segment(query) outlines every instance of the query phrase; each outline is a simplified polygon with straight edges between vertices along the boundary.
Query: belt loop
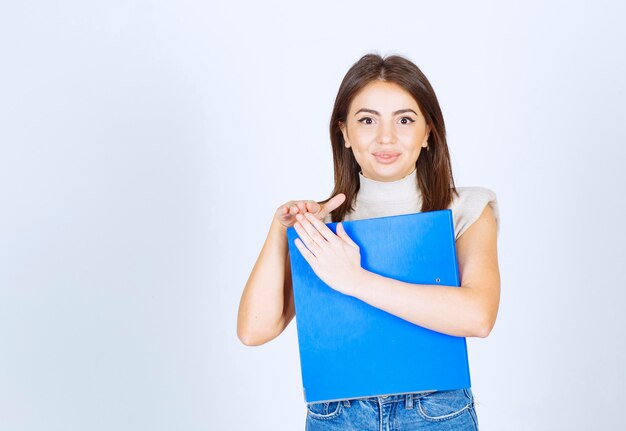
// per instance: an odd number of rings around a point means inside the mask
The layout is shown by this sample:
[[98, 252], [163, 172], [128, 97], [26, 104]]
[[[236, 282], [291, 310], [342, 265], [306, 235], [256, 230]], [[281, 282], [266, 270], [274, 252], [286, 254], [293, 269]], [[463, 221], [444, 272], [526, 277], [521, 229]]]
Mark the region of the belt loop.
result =
[[413, 394], [406, 394], [405, 401], [405, 406], [406, 410], [410, 410], [413, 409]]

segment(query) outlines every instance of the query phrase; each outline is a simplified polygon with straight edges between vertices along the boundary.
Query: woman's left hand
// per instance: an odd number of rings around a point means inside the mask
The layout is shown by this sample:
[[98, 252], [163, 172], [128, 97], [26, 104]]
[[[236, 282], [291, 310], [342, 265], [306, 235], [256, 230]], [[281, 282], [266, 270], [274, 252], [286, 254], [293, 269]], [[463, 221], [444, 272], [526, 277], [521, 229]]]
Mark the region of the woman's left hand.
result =
[[359, 246], [348, 236], [343, 227], [342, 223], [337, 223], [336, 227], [337, 235], [324, 223], [308, 212], [303, 215], [299, 214], [296, 217], [297, 221], [294, 226], [300, 238], [295, 238], [295, 244], [303, 256], [310, 265], [317, 276], [329, 286], [342, 293], [353, 296], [357, 287], [359, 275], [362, 271], [360, 251]]

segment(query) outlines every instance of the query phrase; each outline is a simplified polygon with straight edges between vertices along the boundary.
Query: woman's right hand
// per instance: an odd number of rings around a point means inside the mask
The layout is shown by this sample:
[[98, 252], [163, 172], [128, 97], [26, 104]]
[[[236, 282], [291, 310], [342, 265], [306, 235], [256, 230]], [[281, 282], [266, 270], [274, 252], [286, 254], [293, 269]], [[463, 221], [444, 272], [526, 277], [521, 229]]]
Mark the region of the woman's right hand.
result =
[[299, 213], [302, 214], [308, 212], [316, 216], [319, 220], [323, 220], [327, 215], [341, 205], [345, 201], [345, 196], [343, 193], [339, 193], [323, 204], [319, 204], [315, 201], [309, 200], [290, 201], [280, 206], [275, 213], [275, 218], [280, 224], [286, 228], [293, 226], [296, 220], [295, 216]]

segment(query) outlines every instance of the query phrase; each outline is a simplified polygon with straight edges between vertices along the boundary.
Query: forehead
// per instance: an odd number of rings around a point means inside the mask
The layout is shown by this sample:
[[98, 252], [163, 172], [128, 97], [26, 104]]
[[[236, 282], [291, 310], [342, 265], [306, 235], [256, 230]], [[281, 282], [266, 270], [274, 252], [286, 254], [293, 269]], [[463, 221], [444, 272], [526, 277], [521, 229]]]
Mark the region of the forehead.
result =
[[352, 101], [350, 107], [350, 111], [352, 112], [362, 108], [367, 108], [376, 110], [382, 113], [395, 111], [399, 109], [408, 108], [412, 108], [417, 112], [419, 107], [412, 95], [399, 85], [394, 83], [377, 80], [369, 83], [360, 91], [357, 94]]

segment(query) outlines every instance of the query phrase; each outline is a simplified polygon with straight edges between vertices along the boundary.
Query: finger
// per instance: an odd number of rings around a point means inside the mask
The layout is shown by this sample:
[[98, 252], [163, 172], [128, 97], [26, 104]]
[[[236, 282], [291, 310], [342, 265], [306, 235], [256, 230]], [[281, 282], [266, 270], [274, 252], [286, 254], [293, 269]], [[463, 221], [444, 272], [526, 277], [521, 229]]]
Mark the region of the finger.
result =
[[[301, 222], [305, 227], [310, 236], [320, 245], [323, 245], [323, 243], [337, 240], [337, 236], [332, 232], [329, 227], [315, 216], [309, 213], [304, 213], [304, 219], [310, 223], [305, 223], [302, 219]], [[311, 226], [307, 229], [307, 224]]]
[[284, 222], [288, 222], [290, 218], [289, 211], [289, 207], [285, 205], [284, 205], [277, 209], [277, 218], [282, 221]]
[[340, 238], [344, 239], [347, 243], [356, 248], [359, 249], [359, 247], [350, 237], [345, 230], [342, 222], [341, 222], [336, 225], [337, 229], [337, 234]]
[[[300, 240], [307, 248], [313, 255], [317, 256], [321, 250], [318, 243], [311, 236], [308, 230], [304, 227], [302, 223], [298, 221], [294, 222], [294, 227], [298, 235]], [[302, 215], [297, 215], [298, 219], [302, 219]], [[319, 242], [324, 241], [323, 239], [318, 239]], [[305, 221], [304, 221], [305, 224], [311, 225]], [[313, 230], [315, 229], [311, 227]]]
[[302, 241], [298, 238], [296, 238], [294, 242], [297, 248], [308, 263], [309, 263], [312, 267], [316, 256], [312, 254], [304, 245]]
[[346, 198], [345, 194], [341, 193], [339, 193], [331, 198], [330, 200], [323, 205], [323, 217], [324, 217], [331, 212], [341, 205], [345, 200]]
[[299, 210], [301, 213], [305, 213], [307, 211], [306, 202], [300, 201], [296, 203]]
[[[305, 216], [301, 215], [297, 215], [296, 217], [298, 221], [295, 223], [302, 229], [303, 233], [300, 237], [307, 247], [317, 256], [322, 247], [328, 242], [325, 239], [310, 222]], [[316, 217], [309, 213], [305, 213], [310, 217], [314, 218]]]
[[316, 215], [319, 213], [322, 208], [317, 202], [313, 201], [307, 201], [306, 208], [307, 206], [307, 211], [312, 213]]

